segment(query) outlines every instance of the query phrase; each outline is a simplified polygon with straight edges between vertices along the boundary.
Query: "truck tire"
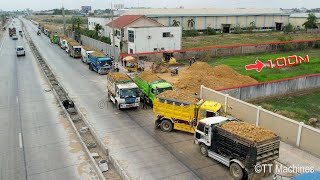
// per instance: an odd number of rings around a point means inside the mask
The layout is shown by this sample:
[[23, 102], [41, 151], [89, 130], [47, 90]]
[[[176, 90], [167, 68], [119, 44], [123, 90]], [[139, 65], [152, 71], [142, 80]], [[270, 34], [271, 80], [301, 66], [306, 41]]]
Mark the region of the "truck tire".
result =
[[167, 120], [164, 120], [160, 123], [160, 127], [162, 131], [167, 132], [171, 132], [173, 128], [173, 125], [171, 121]]
[[202, 156], [207, 157], [208, 155], [208, 149], [206, 145], [205, 144], [201, 144], [200, 147], [200, 152]]
[[235, 179], [237, 180], [241, 180], [242, 179], [244, 175], [243, 170], [240, 165], [236, 163], [232, 163], [229, 168], [231, 176]]

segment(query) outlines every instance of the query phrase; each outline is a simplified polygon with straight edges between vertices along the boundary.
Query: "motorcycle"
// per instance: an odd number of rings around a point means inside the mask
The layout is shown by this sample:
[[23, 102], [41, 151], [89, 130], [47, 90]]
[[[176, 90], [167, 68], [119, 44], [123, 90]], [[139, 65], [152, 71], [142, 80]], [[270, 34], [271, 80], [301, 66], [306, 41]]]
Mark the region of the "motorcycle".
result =
[[38, 30], [37, 35], [41, 35], [41, 34]]
[[175, 69], [171, 70], [171, 76], [174, 76], [178, 75], [178, 68], [173, 68]]

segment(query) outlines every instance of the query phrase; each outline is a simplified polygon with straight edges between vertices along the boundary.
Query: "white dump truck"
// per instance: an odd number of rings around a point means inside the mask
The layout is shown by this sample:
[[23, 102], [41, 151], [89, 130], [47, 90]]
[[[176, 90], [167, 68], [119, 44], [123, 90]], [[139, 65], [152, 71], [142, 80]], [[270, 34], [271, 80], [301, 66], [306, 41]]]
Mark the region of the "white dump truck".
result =
[[120, 72], [109, 72], [107, 76], [107, 78], [108, 98], [116, 105], [118, 109], [131, 108], [135, 108], [139, 107], [140, 101], [139, 93], [139, 89], [138, 87], [132, 80], [128, 75]]
[[87, 64], [89, 64], [89, 54], [93, 53], [94, 51], [94, 49], [88, 46], [82, 46], [81, 51], [82, 62], [83, 62]]

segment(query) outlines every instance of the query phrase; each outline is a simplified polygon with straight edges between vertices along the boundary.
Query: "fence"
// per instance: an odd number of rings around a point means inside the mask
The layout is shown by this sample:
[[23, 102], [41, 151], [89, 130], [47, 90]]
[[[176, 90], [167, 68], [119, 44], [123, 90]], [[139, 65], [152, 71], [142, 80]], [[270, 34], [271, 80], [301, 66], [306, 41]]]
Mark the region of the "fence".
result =
[[106, 54], [109, 54], [109, 56], [114, 56], [117, 61], [119, 60], [120, 54], [120, 49], [117, 47], [115, 47], [115, 55], [113, 52], [113, 46], [106, 43], [104, 43], [100, 41], [93, 39], [83, 35], [81, 35], [81, 40], [83, 45], [89, 46], [99, 51], [103, 50], [102, 51]]
[[291, 93], [297, 92], [309, 89], [318, 88], [320, 88], [320, 74], [311, 74], [313, 75], [299, 76], [297, 77], [278, 80], [261, 83], [249, 85], [234, 87], [226, 88], [222, 89], [218, 89], [216, 90], [241, 100], [248, 101], [256, 100], [256, 99], [275, 96]]
[[262, 108], [248, 103], [217, 91], [201, 86], [201, 90], [200, 97], [204, 99], [218, 102], [222, 104], [226, 113], [237, 118], [249, 123], [264, 127], [273, 131], [278, 134], [283, 142], [296, 146], [303, 150], [315, 155], [320, 156], [320, 144], [316, 142], [320, 139], [320, 130], [306, 125], [302, 122], [298, 122], [293, 120], [277, 114], [266, 110]]
[[[315, 43], [320, 40], [320, 38], [313, 38], [315, 39], [301, 40], [284, 41], [278, 42], [270, 42], [254, 44], [240, 44], [225, 46], [214, 46], [199, 48], [189, 48], [181, 50], [172, 50], [170, 51], [174, 56], [177, 60], [184, 60], [189, 59], [194, 56], [197, 59], [202, 59], [211, 58], [219, 56], [231, 56], [235, 55], [254, 54], [269, 52], [269, 53], [278, 51], [282, 50], [286, 50], [285, 44], [291, 43], [290, 50], [298, 49], [302, 47], [311, 48], [320, 46], [320, 42]], [[163, 53], [169, 51], [159, 51], [155, 52], [144, 52], [132, 54], [121, 54], [120, 57], [132, 56], [136, 56], [140, 59], [143, 59], [151, 61], [156, 61], [162, 59]]]

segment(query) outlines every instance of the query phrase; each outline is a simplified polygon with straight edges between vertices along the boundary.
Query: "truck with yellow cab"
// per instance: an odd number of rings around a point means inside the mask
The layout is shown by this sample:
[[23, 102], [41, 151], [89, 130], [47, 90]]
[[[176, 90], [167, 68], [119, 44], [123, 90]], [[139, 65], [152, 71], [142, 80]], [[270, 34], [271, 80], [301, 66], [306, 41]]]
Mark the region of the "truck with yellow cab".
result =
[[211, 117], [217, 116], [223, 114], [223, 109], [221, 104], [216, 102], [203, 100], [203, 99], [199, 100], [197, 99], [193, 102], [184, 101], [172, 98], [162, 97], [160, 93], [154, 100], [153, 105], [153, 112], [155, 113], [156, 117], [155, 123], [155, 127], [160, 127], [162, 131], [169, 132], [173, 130], [173, 129], [182, 131], [190, 133], [194, 133], [199, 120], [206, 118]]

